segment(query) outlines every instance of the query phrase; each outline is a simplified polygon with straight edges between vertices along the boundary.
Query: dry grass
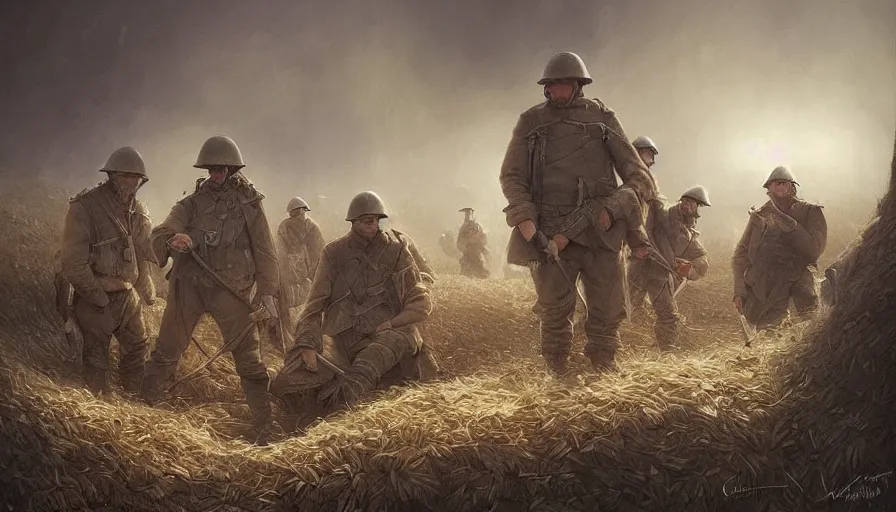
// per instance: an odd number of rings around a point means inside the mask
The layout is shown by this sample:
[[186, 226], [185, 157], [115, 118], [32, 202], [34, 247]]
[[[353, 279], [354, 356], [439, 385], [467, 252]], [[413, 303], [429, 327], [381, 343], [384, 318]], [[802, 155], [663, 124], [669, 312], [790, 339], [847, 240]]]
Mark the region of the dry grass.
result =
[[[317, 424], [301, 437], [281, 437], [269, 447], [257, 448], [240, 440], [247, 413], [230, 360], [221, 361], [160, 408], [149, 408], [117, 394], [96, 399], [81, 388], [53, 310], [49, 266], [63, 205], [44, 185], [22, 199], [0, 198], [2, 210], [17, 215], [0, 227], [4, 245], [0, 298], [0, 454], [5, 463], [0, 480], [2, 500], [14, 510], [598, 510], [801, 510], [884, 505], [884, 500], [824, 500], [819, 474], [829, 487], [842, 487], [861, 472], [883, 472], [895, 430], [880, 419], [882, 405], [860, 406], [843, 389], [865, 394], [863, 403], [893, 398], [889, 385], [868, 394], [867, 379], [886, 375], [894, 366], [892, 344], [876, 343], [868, 356], [839, 347], [827, 351], [818, 326], [798, 325], [743, 350], [730, 304], [730, 280], [723, 269], [683, 291], [682, 308], [690, 326], [682, 351], [661, 355], [654, 349], [650, 323], [625, 323], [619, 373], [598, 379], [578, 360], [577, 374], [564, 383], [551, 379], [541, 370], [531, 305], [535, 295], [527, 282], [492, 280], [481, 282], [445, 275], [436, 286], [436, 313], [424, 330], [440, 357], [443, 377], [436, 383], [383, 392], [376, 401]], [[215, 326], [205, 322], [196, 337], [210, 352], [221, 343]], [[743, 487], [788, 484], [789, 488], [733, 494], [731, 481]], [[851, 372], [844, 387], [830, 381], [829, 368]], [[192, 345], [180, 370], [190, 370], [202, 360]], [[149, 310], [150, 331], [156, 332], [161, 305]], [[279, 357], [269, 345], [264, 354], [272, 369], [279, 367]], [[803, 342], [802, 330], [813, 329]]]

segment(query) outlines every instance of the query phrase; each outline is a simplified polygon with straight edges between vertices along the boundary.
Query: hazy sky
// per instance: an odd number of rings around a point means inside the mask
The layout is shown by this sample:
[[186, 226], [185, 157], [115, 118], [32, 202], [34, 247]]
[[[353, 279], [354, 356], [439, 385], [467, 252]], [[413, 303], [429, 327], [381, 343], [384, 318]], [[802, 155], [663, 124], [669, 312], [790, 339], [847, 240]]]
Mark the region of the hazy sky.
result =
[[665, 194], [673, 198], [697, 182], [709, 187], [714, 205], [701, 219], [704, 236], [732, 239], [742, 230], [747, 207], [764, 201], [762, 182], [776, 164], [792, 166], [806, 199], [823, 203], [831, 223], [862, 222], [885, 185], [896, 120], [896, 3], [891, 0], [845, 0], [721, 2], [701, 1], [435, 1], [387, 0], [316, 2], [163, 1], [137, 2], [83, 0], [76, 2], [4, 2], [0, 10], [0, 171], [59, 176], [73, 192], [98, 181], [97, 168], [120, 145], [133, 145], [144, 155], [152, 180], [141, 193], [158, 221], [200, 173], [191, 167], [202, 141], [219, 132], [235, 138], [248, 164], [245, 172], [268, 197], [267, 210], [278, 220], [290, 196], [326, 195], [340, 215], [351, 195], [366, 188], [380, 191], [394, 209], [415, 212], [395, 219], [429, 242], [463, 218], [456, 210], [470, 205], [498, 239], [506, 236], [497, 176], [510, 132], [520, 112], [543, 99], [537, 81], [548, 57], [559, 50], [579, 52], [596, 81], [584, 91], [615, 109], [629, 136], [650, 135], [661, 148], [655, 171]]

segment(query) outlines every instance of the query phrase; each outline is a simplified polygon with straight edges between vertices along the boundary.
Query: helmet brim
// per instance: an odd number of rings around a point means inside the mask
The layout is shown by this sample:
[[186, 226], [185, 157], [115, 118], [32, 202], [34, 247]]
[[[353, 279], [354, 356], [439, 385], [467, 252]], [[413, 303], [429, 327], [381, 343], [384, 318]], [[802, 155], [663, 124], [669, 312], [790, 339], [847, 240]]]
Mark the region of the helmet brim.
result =
[[574, 80], [578, 81], [580, 85], [587, 85], [593, 83], [593, 79], [589, 78], [574, 78], [555, 78], [549, 79], [543, 78], [536, 83], [539, 85], [546, 85], [550, 83], [562, 80]]

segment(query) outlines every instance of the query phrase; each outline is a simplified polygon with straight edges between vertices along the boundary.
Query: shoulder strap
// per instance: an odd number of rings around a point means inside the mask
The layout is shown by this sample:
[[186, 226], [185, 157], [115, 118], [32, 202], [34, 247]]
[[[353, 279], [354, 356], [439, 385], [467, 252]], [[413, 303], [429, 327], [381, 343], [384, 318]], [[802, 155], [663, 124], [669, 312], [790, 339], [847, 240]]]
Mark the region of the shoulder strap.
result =
[[90, 197], [90, 200], [99, 206], [120, 232], [123, 237], [129, 236], [129, 233], [125, 227], [117, 217], [109, 210], [108, 206], [102, 201], [94, 197]]

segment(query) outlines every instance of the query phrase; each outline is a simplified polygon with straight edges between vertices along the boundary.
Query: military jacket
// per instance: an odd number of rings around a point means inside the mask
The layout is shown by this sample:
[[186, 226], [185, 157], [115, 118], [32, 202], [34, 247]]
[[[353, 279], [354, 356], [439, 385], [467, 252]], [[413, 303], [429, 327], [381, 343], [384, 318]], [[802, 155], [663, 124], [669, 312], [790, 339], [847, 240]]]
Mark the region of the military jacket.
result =
[[107, 292], [119, 291], [136, 287], [142, 298], [148, 301], [154, 296], [148, 265], [155, 262], [150, 243], [151, 223], [146, 209], [141, 201], [134, 199], [131, 204], [126, 205], [120, 201], [111, 181], [107, 181], [93, 188], [83, 191], [71, 199], [63, 230], [61, 256], [62, 275], [70, 282], [76, 293], [95, 305], [103, 307], [109, 303]]
[[380, 232], [369, 242], [352, 232], [328, 244], [324, 249], [311, 291], [300, 317], [295, 336], [297, 346], [304, 346], [320, 350], [322, 335], [335, 336], [352, 329], [359, 336], [373, 334], [379, 325], [389, 320], [395, 329], [414, 325], [426, 319], [432, 310], [431, 298], [407, 245], [393, 232]]
[[193, 240], [194, 248], [213, 270], [236, 290], [242, 292], [250, 290], [254, 283], [257, 287], [257, 296], [276, 295], [279, 281], [279, 272], [271, 230], [262, 205], [263, 196], [242, 174], [236, 173], [217, 189], [208, 178], [198, 180], [195, 191], [177, 202], [164, 222], [152, 230], [152, 247], [160, 263], [166, 263], [170, 255], [176, 257], [172, 272], [172, 278], [205, 273], [189, 254], [171, 252], [166, 242], [177, 233], [185, 233]]

